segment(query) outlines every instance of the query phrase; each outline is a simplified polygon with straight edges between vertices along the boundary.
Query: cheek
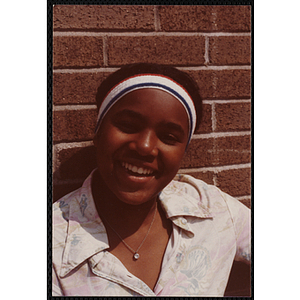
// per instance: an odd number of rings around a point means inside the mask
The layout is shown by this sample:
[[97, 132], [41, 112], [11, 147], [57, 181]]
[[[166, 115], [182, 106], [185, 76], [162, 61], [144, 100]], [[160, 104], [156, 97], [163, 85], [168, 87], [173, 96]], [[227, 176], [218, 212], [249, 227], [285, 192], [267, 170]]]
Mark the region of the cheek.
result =
[[125, 136], [118, 130], [114, 127], [112, 126], [108, 126], [102, 130], [101, 131], [98, 138], [96, 147], [97, 149], [97, 157], [98, 161], [102, 161], [102, 162], [106, 163], [112, 158], [116, 151], [122, 148], [122, 146], [128, 142]]
[[185, 148], [183, 147], [184, 148], [180, 148], [175, 151], [170, 151], [164, 152], [164, 159], [163, 157], [164, 163], [168, 171], [174, 175], [176, 174], [180, 166], [180, 165], [185, 153]]

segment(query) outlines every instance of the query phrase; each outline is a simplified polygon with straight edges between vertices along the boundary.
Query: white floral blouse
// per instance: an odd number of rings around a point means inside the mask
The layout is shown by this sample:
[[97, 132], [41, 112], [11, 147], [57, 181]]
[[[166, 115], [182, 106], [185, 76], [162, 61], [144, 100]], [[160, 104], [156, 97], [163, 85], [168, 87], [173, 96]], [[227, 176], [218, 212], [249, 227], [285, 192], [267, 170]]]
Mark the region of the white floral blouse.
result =
[[250, 262], [251, 238], [250, 232], [251, 226], [250, 210], [237, 200], [224, 193], [214, 186], [207, 184], [188, 175], [177, 175], [174, 179], [161, 193], [159, 197], [167, 217], [173, 222], [173, 231], [165, 252], [159, 278], [153, 291], [142, 281], [129, 272], [117, 257], [107, 251], [109, 247], [106, 230], [97, 213], [91, 191], [91, 174], [85, 181], [82, 187], [62, 198], [53, 205], [53, 267], [52, 292], [53, 296], [223, 296], [231, 269], [234, 260]]

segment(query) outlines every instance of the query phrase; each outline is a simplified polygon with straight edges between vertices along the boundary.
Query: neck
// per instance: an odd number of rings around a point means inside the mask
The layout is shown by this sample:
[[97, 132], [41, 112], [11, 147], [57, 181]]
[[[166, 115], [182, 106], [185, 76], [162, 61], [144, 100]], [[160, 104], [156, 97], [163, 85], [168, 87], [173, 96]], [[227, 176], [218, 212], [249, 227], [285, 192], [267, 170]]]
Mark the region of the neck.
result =
[[95, 172], [93, 177], [92, 184], [92, 191], [95, 203], [99, 216], [106, 220], [108, 222], [114, 227], [122, 227], [125, 223], [127, 228], [138, 229], [142, 224], [146, 225], [151, 222], [156, 205], [157, 197], [153, 198], [146, 202], [138, 205], [132, 205], [124, 202], [117, 198], [112, 191], [110, 191], [100, 176], [99, 172]]

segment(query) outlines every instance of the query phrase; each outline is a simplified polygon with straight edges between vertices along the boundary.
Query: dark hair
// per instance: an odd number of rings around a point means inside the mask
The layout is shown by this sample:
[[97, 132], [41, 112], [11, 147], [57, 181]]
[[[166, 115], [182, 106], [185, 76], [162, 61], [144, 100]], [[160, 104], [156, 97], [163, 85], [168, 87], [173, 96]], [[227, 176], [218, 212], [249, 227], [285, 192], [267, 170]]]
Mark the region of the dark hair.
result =
[[172, 79], [185, 88], [191, 97], [194, 103], [197, 115], [197, 119], [196, 128], [198, 128], [200, 124], [202, 117], [202, 100], [196, 83], [188, 74], [170, 66], [148, 63], [136, 63], [134, 64], [126, 65], [122, 67], [118, 70], [110, 75], [102, 82], [98, 88], [96, 96], [97, 105], [98, 111], [101, 105], [101, 104], [108, 93], [115, 85], [129, 77], [139, 74], [158, 74], [163, 75]]

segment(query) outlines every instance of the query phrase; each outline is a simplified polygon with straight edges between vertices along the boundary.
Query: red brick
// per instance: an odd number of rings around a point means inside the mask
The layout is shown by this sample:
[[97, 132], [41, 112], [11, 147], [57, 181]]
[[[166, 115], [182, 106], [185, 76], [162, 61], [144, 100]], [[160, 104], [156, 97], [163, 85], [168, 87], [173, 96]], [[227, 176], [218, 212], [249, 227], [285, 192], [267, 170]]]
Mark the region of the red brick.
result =
[[54, 173], [52, 177], [56, 180], [77, 179], [85, 179], [96, 166], [96, 148], [93, 146], [82, 147], [82, 146], [75, 147], [62, 149], [56, 149], [56, 146], [54, 146], [56, 152], [56, 156], [58, 168]]
[[218, 166], [249, 163], [251, 160], [251, 145], [250, 136], [247, 135], [243, 136], [231, 136], [215, 138], [206, 138], [192, 139], [192, 140], [183, 159], [180, 168], [194, 168], [214, 166]]
[[210, 104], [203, 104], [203, 113], [202, 120], [200, 124], [199, 129], [195, 132], [196, 134], [203, 133], [207, 133], [212, 132], [212, 108]]
[[192, 140], [182, 161], [181, 164], [180, 168], [194, 168], [212, 166], [214, 161], [214, 140], [211, 138], [207, 139], [192, 139]]
[[251, 15], [250, 6], [216, 6], [218, 5], [212, 6], [199, 5], [193, 6], [184, 5], [176, 6], [171, 5], [167, 6], [159, 6], [159, 12], [160, 22], [162, 31], [194, 31], [203, 32], [218, 31], [239, 32], [250, 31], [251, 27]]
[[214, 176], [214, 172], [210, 171], [200, 171], [198, 172], [193, 172], [183, 173], [193, 176], [195, 178], [199, 179], [207, 183], [212, 185], [214, 184], [213, 180]]
[[53, 64], [54, 68], [71, 68], [84, 67], [98, 67], [103, 66], [103, 38], [94, 36], [54, 36], [53, 43]]
[[67, 142], [76, 141], [84, 141], [93, 139], [95, 126], [96, 125], [97, 111], [95, 107], [95, 109], [61, 110], [53, 112], [53, 142], [62, 142], [69, 141]]
[[113, 30], [124, 30], [128, 31], [139, 30], [145, 31], [154, 30], [154, 6], [123, 5], [55, 5], [53, 9], [53, 24], [54, 30], [90, 30], [94, 31]]
[[216, 174], [217, 178], [217, 186], [223, 191], [235, 197], [249, 195], [251, 194], [251, 169], [249, 168], [244, 168], [240, 169], [224, 170]]
[[204, 37], [188, 36], [137, 36], [133, 37], [125, 36], [108, 37], [108, 64], [111, 66], [116, 66], [138, 62], [144, 62], [177, 65], [204, 65], [205, 39]]
[[212, 13], [213, 9], [212, 6], [189, 6], [185, 5], [181, 6], [176, 6], [171, 5], [169, 6], [159, 6], [159, 12], [160, 22], [162, 31], [209, 31], [213, 30], [212, 21]]
[[216, 131], [230, 131], [251, 130], [251, 103], [245, 103], [241, 102], [239, 103], [230, 103], [218, 104], [220, 103], [215, 104], [216, 120]]
[[221, 137], [216, 139], [215, 159], [214, 164], [222, 166], [223, 165], [242, 164], [251, 162], [251, 135], [245, 135], [243, 136], [235, 136]]
[[251, 70], [232, 69], [234, 70], [209, 70], [189, 71], [185, 71], [188, 73], [194, 78], [198, 85], [200, 90], [200, 93], [203, 99], [249, 99], [251, 96]]
[[78, 72], [72, 73], [56, 73], [56, 71], [53, 75], [53, 102], [55, 105], [68, 104], [87, 104], [96, 103], [95, 97], [96, 95], [97, 89], [100, 84], [111, 72], [79, 73]]
[[250, 195], [248, 199], [248, 197], [245, 199], [244, 199], [238, 200], [250, 209], [251, 209], [251, 197]]
[[251, 38], [248, 36], [222, 36], [218, 37], [209, 37], [209, 54], [210, 64], [215, 65], [249, 65], [251, 62]]
[[243, 5], [227, 5], [221, 6], [214, 6], [214, 12], [216, 16], [215, 21], [216, 26], [215, 27], [215, 31], [234, 32], [250, 32], [251, 28], [251, 6]]

